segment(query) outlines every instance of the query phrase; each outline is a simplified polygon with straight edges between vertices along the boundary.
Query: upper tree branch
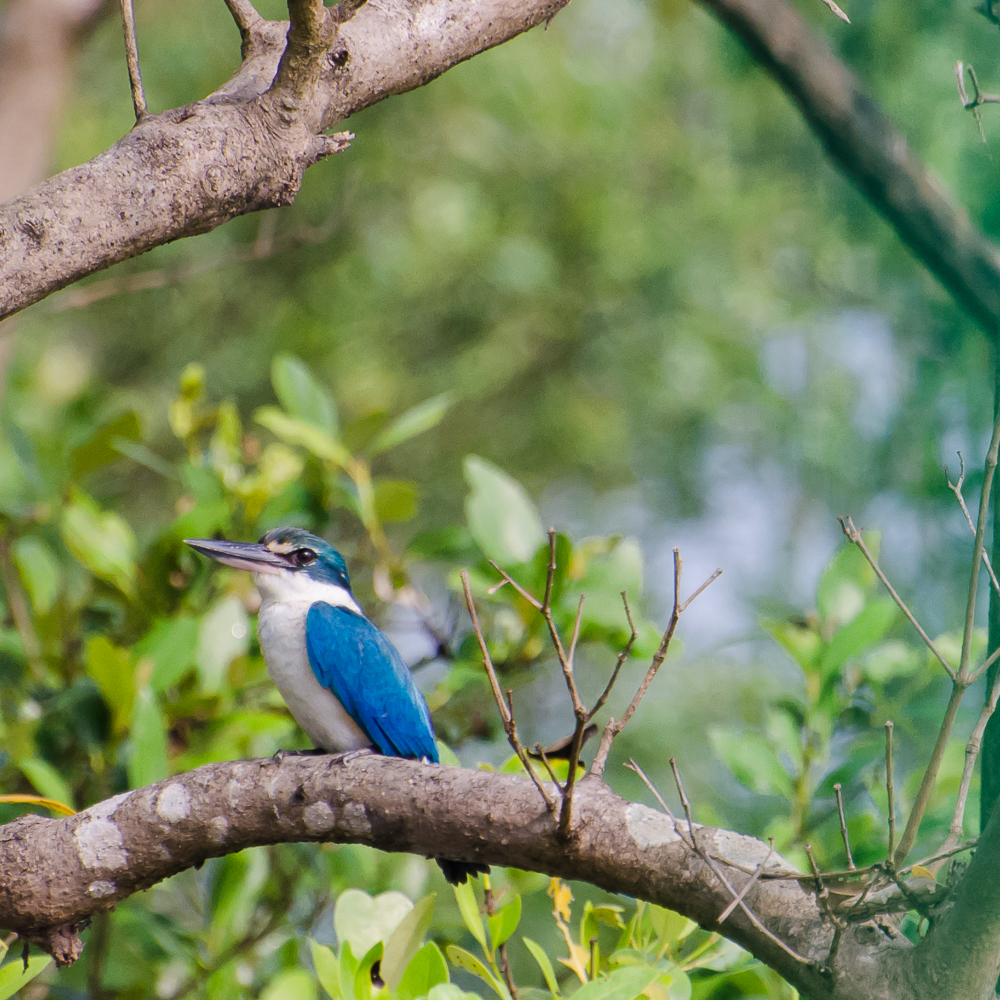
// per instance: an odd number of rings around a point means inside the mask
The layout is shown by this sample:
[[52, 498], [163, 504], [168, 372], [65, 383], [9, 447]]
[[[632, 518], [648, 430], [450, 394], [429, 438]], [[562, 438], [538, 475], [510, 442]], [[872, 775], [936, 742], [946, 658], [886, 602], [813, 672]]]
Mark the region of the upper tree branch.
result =
[[[0, 208], [0, 319], [93, 272], [176, 239], [208, 231], [238, 215], [292, 202], [308, 166], [343, 145], [320, 134], [362, 107], [424, 85], [453, 66], [551, 18], [569, 0], [400, 0], [362, 6], [352, 0], [324, 14], [317, 41], [303, 43], [312, 54], [301, 66], [299, 36], [284, 23], [252, 20], [247, 4], [230, 2], [244, 29], [244, 63], [234, 78], [204, 101], [147, 118], [119, 142], [93, 160], [51, 178]], [[313, 0], [294, 0], [293, 14], [302, 9], [304, 34], [308, 37], [320, 18]], [[286, 50], [281, 79], [271, 88]], [[329, 31], [336, 31], [331, 49]]]
[[[0, 927], [15, 930], [58, 952], [74, 939], [76, 924], [171, 875], [205, 860], [252, 846], [295, 841], [357, 842], [388, 850], [439, 856], [446, 844], [448, 857], [538, 871], [568, 879], [582, 879], [601, 887], [668, 906], [713, 929], [733, 896], [702, 858], [705, 853], [738, 891], [770, 851], [753, 837], [697, 826], [698, 854], [666, 815], [621, 799], [596, 778], [583, 779], [576, 790], [574, 836], [566, 841], [528, 778], [370, 756], [344, 764], [327, 757], [244, 761], [209, 765], [110, 800], [65, 819], [26, 816], [0, 828]], [[845, 971], [832, 979], [819, 973], [832, 936], [809, 890], [795, 881], [759, 881], [744, 898], [762, 924], [815, 964], [794, 961], [739, 910], [728, 917], [724, 931], [816, 1000], [874, 995], [872, 976], [893, 978], [905, 996], [920, 996], [903, 985], [911, 945], [857, 928], [847, 933], [840, 950]]]
[[785, 0], [699, 0], [744, 41], [756, 59], [773, 75], [795, 102], [831, 155], [930, 270], [988, 332], [996, 333], [1000, 320], [1000, 251], [970, 220], [966, 212], [949, 199], [940, 182], [912, 152], [902, 134], [856, 78]]

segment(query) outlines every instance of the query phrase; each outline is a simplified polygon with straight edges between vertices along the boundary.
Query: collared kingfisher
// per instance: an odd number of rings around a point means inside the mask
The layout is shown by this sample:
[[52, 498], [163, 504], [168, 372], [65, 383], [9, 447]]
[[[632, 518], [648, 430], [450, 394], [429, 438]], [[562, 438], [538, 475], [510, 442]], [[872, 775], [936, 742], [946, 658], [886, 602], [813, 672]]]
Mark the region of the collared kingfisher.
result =
[[[382, 754], [438, 762], [439, 758], [428, 708], [399, 652], [364, 613], [352, 594], [345, 559], [330, 543], [301, 528], [283, 527], [268, 531], [257, 544], [212, 540], [185, 540], [195, 550], [225, 565], [250, 571], [262, 598], [257, 633], [268, 672], [297, 722], [320, 751], [336, 754], [373, 748]], [[485, 865], [437, 859], [449, 883], [464, 883], [469, 875], [489, 871]]]

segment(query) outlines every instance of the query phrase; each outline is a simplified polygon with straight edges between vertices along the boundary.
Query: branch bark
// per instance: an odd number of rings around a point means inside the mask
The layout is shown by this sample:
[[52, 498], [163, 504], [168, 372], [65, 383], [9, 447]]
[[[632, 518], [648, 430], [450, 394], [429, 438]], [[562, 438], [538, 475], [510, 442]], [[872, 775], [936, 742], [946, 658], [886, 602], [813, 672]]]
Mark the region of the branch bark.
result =
[[989, 334], [996, 335], [1000, 321], [1000, 250], [972, 223], [966, 212], [949, 198], [940, 179], [935, 178], [909, 147], [905, 137], [865, 90], [859, 81], [785, 0], [697, 0], [743, 40], [757, 61], [772, 75], [794, 101], [828, 152], [919, 258]]
[[[349, 115], [387, 97], [420, 87], [455, 65], [554, 16], [569, 0], [372, 0], [345, 24], [326, 17], [318, 46], [304, 61], [308, 87], [297, 87], [294, 59], [282, 60], [287, 38], [294, 42], [296, 59], [303, 54], [299, 33], [288, 34], [288, 22], [263, 22], [244, 28], [244, 61], [234, 78], [205, 100], [144, 119], [123, 139], [91, 161], [53, 177], [0, 208], [0, 320], [88, 274], [172, 240], [210, 230], [238, 215], [292, 202], [307, 168], [343, 145], [322, 134]], [[292, 9], [312, 9], [302, 0], [296, 0]], [[281, 79], [274, 79], [283, 60]]]
[[[915, 949], [900, 936], [890, 938], [867, 923], [845, 931], [834, 976], [820, 973], [834, 935], [809, 890], [794, 880], [758, 880], [744, 899], [767, 929], [814, 963], [795, 962], [737, 910], [720, 929], [717, 918], [733, 899], [668, 815], [619, 798], [598, 778], [586, 778], [577, 785], [572, 838], [560, 838], [557, 824], [528, 778], [372, 756], [343, 763], [334, 758], [287, 758], [278, 764], [270, 759], [212, 764], [106, 801], [68, 818], [28, 815], [0, 828], [0, 927], [16, 931], [67, 961], [79, 956], [79, 923], [165, 878], [210, 858], [260, 845], [298, 841], [361, 842], [385, 850], [439, 856], [445, 843], [451, 858], [522, 868], [590, 882], [605, 889], [666, 905], [739, 942], [815, 1000], [922, 996], [910, 989], [907, 971]], [[771, 849], [765, 843], [733, 832], [695, 825], [699, 849], [713, 859], [736, 889], [742, 888]]]

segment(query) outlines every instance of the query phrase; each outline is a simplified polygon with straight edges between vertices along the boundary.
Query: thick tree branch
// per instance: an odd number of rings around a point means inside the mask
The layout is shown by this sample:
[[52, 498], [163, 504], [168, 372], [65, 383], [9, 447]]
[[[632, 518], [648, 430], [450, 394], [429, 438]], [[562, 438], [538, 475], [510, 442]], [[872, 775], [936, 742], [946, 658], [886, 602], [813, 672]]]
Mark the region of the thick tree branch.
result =
[[995, 334], [1000, 323], [1000, 252], [947, 195], [940, 182], [911, 151], [905, 137], [864, 89], [861, 83], [785, 0], [699, 0], [744, 41], [754, 56], [781, 84], [845, 174], [858, 186], [916, 254], [987, 332]]
[[[304, 43], [311, 54], [299, 76], [290, 69], [275, 89], [271, 88], [286, 46], [287, 22], [258, 22], [244, 38], [245, 61], [234, 78], [204, 101], [147, 118], [119, 142], [93, 160], [48, 180], [0, 208], [0, 319], [87, 275], [174, 239], [209, 231], [237, 215], [292, 202], [307, 168], [344, 145], [320, 134], [351, 114], [389, 96], [421, 87], [453, 66], [552, 17], [567, 0], [371, 0], [346, 23], [335, 24], [358, 6], [324, 16], [319, 42]], [[296, 0], [292, 8], [306, 8], [304, 34], [308, 36], [310, 3]], [[304, 51], [296, 40], [296, 59]]]
[[[437, 857], [447, 844], [448, 857], [535, 870], [670, 906], [713, 930], [733, 897], [698, 853], [706, 854], [738, 891], [768, 855], [770, 847], [752, 838], [709, 827], [692, 827], [700, 851], [695, 851], [669, 816], [620, 798], [596, 778], [583, 779], [576, 790], [574, 836], [567, 842], [528, 778], [371, 756], [344, 763], [330, 757], [244, 761], [209, 765], [107, 801], [66, 819], [26, 816], [0, 828], [0, 928], [15, 930], [69, 960], [78, 954], [77, 924], [160, 880], [210, 858], [258, 845], [297, 841], [349, 842]], [[863, 924], [845, 931], [836, 974], [820, 974], [833, 936], [810, 891], [795, 880], [760, 880], [746, 893], [745, 902], [768, 929], [813, 963], [795, 962], [738, 911], [729, 915], [723, 930], [813, 998], [914, 996], [904, 982], [913, 947]]]

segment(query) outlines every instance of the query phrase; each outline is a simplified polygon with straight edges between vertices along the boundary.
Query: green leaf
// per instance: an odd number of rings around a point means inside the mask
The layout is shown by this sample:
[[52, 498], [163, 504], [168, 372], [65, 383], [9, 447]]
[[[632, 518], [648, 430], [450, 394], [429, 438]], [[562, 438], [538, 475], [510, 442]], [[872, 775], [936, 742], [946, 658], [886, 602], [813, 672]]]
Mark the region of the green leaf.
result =
[[[817, 594], [817, 608], [820, 619], [828, 623], [845, 624], [861, 611], [865, 601], [865, 594], [877, 580], [874, 571], [861, 551], [853, 543], [845, 543], [838, 551], [821, 577]], [[870, 551], [877, 557], [880, 544], [880, 535], [875, 532], [864, 532], [863, 537]]]
[[467, 880], [463, 884], [452, 887], [463, 921], [470, 932], [485, 950], [487, 946], [483, 922], [473, 889], [471, 880]]
[[377, 942], [386, 942], [414, 907], [412, 901], [401, 893], [392, 891], [383, 893], [374, 898], [361, 889], [347, 889], [338, 896], [334, 910], [334, 926], [338, 941], [350, 943], [353, 955], [366, 955]]
[[369, 454], [373, 457], [433, 428], [441, 421], [455, 399], [451, 393], [445, 393], [427, 400], [405, 412], [379, 433], [368, 449]]
[[115, 646], [106, 636], [98, 635], [88, 640], [85, 650], [84, 664], [87, 675], [96, 683], [103, 698], [111, 710], [115, 728], [123, 732], [131, 717], [134, 698], [134, 682], [130, 651]]
[[296, 968], [281, 972], [274, 978], [270, 982], [260, 994], [260, 1000], [316, 1000], [317, 995], [316, 980], [304, 969]]
[[587, 559], [582, 578], [567, 589], [566, 601], [575, 609], [581, 593], [585, 593], [584, 622], [591, 622], [606, 628], [627, 632], [628, 627], [621, 592], [627, 591], [631, 605], [635, 606], [643, 592], [643, 563], [640, 545], [634, 538], [617, 538], [608, 540], [602, 548]]
[[451, 748], [440, 740], [436, 740], [436, 744], [439, 756], [439, 763], [445, 766], [462, 767], [461, 763]]
[[130, 729], [130, 750], [127, 768], [130, 788], [140, 788], [167, 777], [167, 737], [165, 721], [155, 694], [148, 686], [136, 693]]
[[682, 915], [666, 908], [651, 904], [648, 911], [654, 931], [662, 945], [683, 940], [698, 927], [697, 923]]
[[758, 734], [750, 732], [737, 733], [720, 727], [710, 727], [709, 736], [717, 755], [729, 768], [737, 780], [752, 791], [762, 794], [774, 794], [790, 799], [793, 793], [792, 779], [780, 764], [772, 747]]
[[339, 958], [340, 968], [340, 987], [344, 1000], [356, 1000], [354, 989], [354, 981], [358, 966], [358, 961], [354, 958], [350, 942], [342, 939]]
[[90, 498], [78, 492], [63, 510], [60, 528], [62, 539], [73, 556], [96, 576], [116, 586], [128, 595], [133, 594], [137, 570], [135, 562], [136, 540], [131, 527], [115, 513], [102, 511]]
[[622, 967], [583, 986], [573, 994], [574, 1000], [635, 1000], [643, 991], [660, 977], [659, 969], [648, 967]]
[[419, 950], [408, 964], [402, 977], [392, 994], [398, 1000], [414, 1000], [427, 994], [437, 985], [450, 982], [446, 961], [440, 950], [434, 942], [430, 940]]
[[602, 923], [608, 926], [622, 931], [626, 927], [621, 918], [623, 907], [612, 905], [594, 906], [591, 901], [587, 900], [584, 905], [583, 916], [582, 914], [579, 941], [585, 944], [598, 935], [598, 925]]
[[791, 656], [804, 672], [809, 672], [813, 670], [823, 645], [818, 629], [807, 623], [795, 621], [785, 621], [763, 620], [762, 626]]
[[478, 994], [466, 992], [459, 987], [450, 983], [437, 985], [433, 987], [428, 994], [427, 1000], [483, 1000]]
[[522, 907], [520, 895], [515, 895], [512, 901], [504, 906], [500, 911], [488, 918], [491, 944], [494, 951], [507, 941], [516, 930], [520, 920]]
[[889, 641], [881, 644], [866, 657], [862, 665], [863, 673], [871, 680], [878, 683], [884, 683], [897, 677], [912, 675], [924, 667], [924, 658], [918, 650], [900, 641]]
[[305, 363], [291, 354], [284, 353], [276, 355], [272, 362], [271, 379], [277, 397], [288, 414], [324, 431], [335, 439], [339, 434], [338, 418], [335, 404], [324, 388], [318, 383]]
[[895, 622], [899, 613], [897, 606], [890, 597], [871, 601], [846, 625], [837, 630], [832, 639], [824, 650], [820, 666], [821, 673], [824, 677], [837, 672], [852, 658], [878, 643]]
[[332, 949], [311, 939], [309, 941], [316, 976], [322, 986], [333, 1000], [343, 1000], [340, 982], [340, 962]]
[[312, 424], [289, 416], [279, 409], [271, 407], [266, 407], [256, 410], [255, 420], [287, 444], [301, 447], [323, 461], [342, 467], [346, 466], [350, 460], [350, 453], [331, 434]]
[[18, 761], [18, 766], [22, 772], [38, 793], [44, 797], [49, 798], [70, 806], [74, 806], [74, 798], [68, 782], [47, 762], [38, 758], [31, 758]]
[[376, 962], [380, 962], [384, 949], [384, 943], [378, 940], [359, 962], [354, 978], [354, 994], [357, 1000], [370, 1000], [372, 993], [372, 969]]
[[503, 566], [527, 562], [545, 540], [545, 534], [537, 509], [520, 483], [494, 465], [475, 455], [470, 455], [465, 458], [464, 468], [465, 478], [472, 490], [464, 502], [469, 529], [485, 555]]
[[532, 939], [526, 937], [522, 937], [523, 942], [536, 961], [540, 968], [546, 983], [554, 998], [560, 996], [560, 991], [552, 964], [548, 956], [542, 947]]
[[378, 479], [373, 483], [374, 495], [374, 507], [376, 514], [381, 521], [388, 523], [409, 521], [415, 516], [418, 507], [419, 489], [415, 483], [407, 481]]
[[18, 573], [35, 611], [38, 615], [44, 615], [53, 607], [58, 597], [62, 575], [60, 564], [49, 547], [38, 537], [29, 535], [18, 539], [12, 545], [12, 554]]
[[153, 671], [150, 683], [154, 691], [162, 692], [176, 684], [195, 666], [199, 635], [199, 621], [194, 617], [182, 614], [175, 617], [157, 621], [149, 633], [134, 646], [135, 655], [139, 658], [149, 658], [153, 663]]
[[52, 959], [49, 955], [31, 955], [26, 970], [20, 956], [14, 958], [0, 968], [0, 1000], [7, 1000], [13, 996], [46, 968], [51, 963]]
[[118, 446], [119, 441], [140, 441], [142, 436], [140, 420], [138, 414], [133, 411], [128, 411], [119, 415], [103, 426], [86, 442], [73, 450], [71, 457], [72, 477], [77, 480], [100, 468], [121, 459], [123, 453]]
[[196, 655], [196, 663], [199, 673], [202, 692], [207, 695], [217, 694], [222, 689], [229, 665], [238, 656], [245, 654], [249, 646], [249, 620], [242, 601], [233, 595], [218, 602], [203, 618], [199, 627]]
[[677, 967], [673, 967], [667, 976], [661, 976], [660, 983], [668, 988], [670, 1000], [690, 1000], [693, 990], [691, 981], [687, 974]]
[[484, 981], [504, 1000], [510, 1000], [509, 994], [504, 984], [495, 977], [480, 960], [466, 950], [454, 945], [448, 945], [446, 951], [448, 959], [457, 967], [476, 976]]
[[432, 893], [417, 902], [392, 933], [385, 945], [385, 949], [379, 973], [391, 992], [395, 992], [410, 962], [420, 949], [424, 939], [430, 926], [436, 894]]

